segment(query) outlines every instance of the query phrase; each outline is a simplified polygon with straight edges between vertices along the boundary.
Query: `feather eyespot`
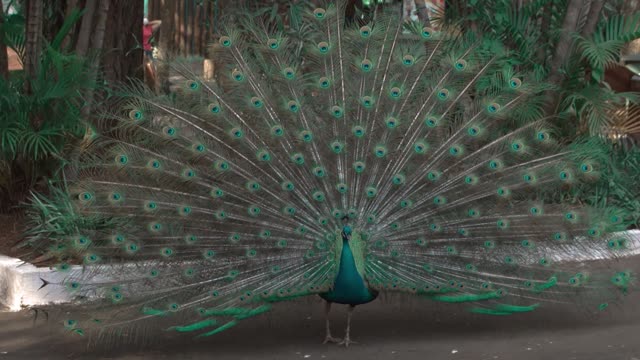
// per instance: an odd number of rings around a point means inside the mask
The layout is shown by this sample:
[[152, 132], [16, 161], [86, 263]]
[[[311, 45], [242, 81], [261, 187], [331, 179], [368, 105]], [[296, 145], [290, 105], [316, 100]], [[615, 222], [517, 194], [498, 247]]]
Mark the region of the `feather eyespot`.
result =
[[280, 45], [278, 40], [272, 38], [267, 41], [267, 45], [270, 49], [275, 50], [279, 48], [279, 44]]
[[226, 47], [230, 47], [232, 44], [231, 38], [228, 36], [221, 36], [219, 40], [219, 42], [222, 46]]
[[368, 38], [371, 34], [372, 28], [368, 26], [362, 26], [359, 31], [360, 31], [360, 35], [364, 38]]
[[325, 41], [322, 41], [317, 44], [317, 47], [320, 52], [320, 53], [325, 54], [328, 52], [330, 48], [329, 43]]
[[432, 28], [428, 27], [423, 27], [421, 32], [421, 36], [426, 39], [432, 38], [434, 31]]
[[373, 69], [373, 64], [370, 60], [366, 59], [365, 59], [360, 62], [360, 67], [364, 72], [368, 72]]
[[520, 79], [516, 78], [513, 78], [509, 80], [509, 84], [510, 88], [515, 89], [519, 88], [522, 84], [522, 82]]

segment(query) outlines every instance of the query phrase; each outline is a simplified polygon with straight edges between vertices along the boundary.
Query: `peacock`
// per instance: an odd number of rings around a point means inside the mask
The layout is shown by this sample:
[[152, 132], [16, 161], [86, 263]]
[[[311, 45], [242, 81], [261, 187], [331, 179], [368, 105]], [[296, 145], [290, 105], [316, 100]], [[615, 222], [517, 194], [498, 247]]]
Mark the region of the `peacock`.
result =
[[[623, 209], [562, 201], [548, 194], [597, 179], [609, 156], [588, 140], [568, 144], [559, 142], [550, 119], [539, 110], [551, 87], [513, 60], [513, 54], [497, 40], [477, 34], [399, 22], [397, 15], [380, 12], [362, 21], [345, 21], [344, 2], [327, 2], [325, 6], [311, 9], [304, 15], [305, 36], [293, 37], [257, 18], [226, 26], [210, 50], [218, 64], [216, 81], [203, 80], [179, 62], [171, 66], [183, 79], [171, 95], [158, 95], [134, 83], [118, 94], [117, 106], [93, 126], [84, 144], [77, 179], [69, 180], [70, 211], [83, 220], [50, 245], [49, 255], [59, 261], [55, 268], [65, 280], [42, 279], [47, 287], [65, 287], [73, 300], [62, 306], [68, 333], [145, 337], [150, 327], [208, 338], [270, 310], [274, 304], [316, 295], [325, 300], [326, 328], [325, 343], [352, 344], [350, 329], [354, 307], [374, 301], [380, 293], [401, 293], [431, 301], [461, 304], [474, 313], [496, 316], [532, 312], [541, 307], [565, 302], [592, 314], [611, 309], [632, 289], [634, 275], [626, 268], [597, 269], [589, 266], [589, 260], [614, 259], [633, 253], [640, 244], [624, 232], [630, 219]], [[348, 305], [347, 327], [343, 339], [332, 337], [328, 315], [333, 303]], [[72, 271], [73, 264], [83, 264], [83, 271]]]

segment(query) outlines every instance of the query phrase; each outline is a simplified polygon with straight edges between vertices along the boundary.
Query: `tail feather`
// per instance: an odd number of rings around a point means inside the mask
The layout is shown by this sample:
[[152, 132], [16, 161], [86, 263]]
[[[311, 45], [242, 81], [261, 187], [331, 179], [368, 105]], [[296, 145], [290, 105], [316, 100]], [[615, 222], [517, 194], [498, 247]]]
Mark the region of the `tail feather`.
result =
[[[87, 143], [81, 178], [70, 190], [76, 211], [109, 226], [76, 229], [51, 253], [60, 259], [59, 271], [68, 271], [70, 261], [88, 265], [84, 273], [71, 273], [63, 283], [47, 285], [66, 286], [79, 297], [65, 326], [76, 334], [95, 329], [111, 332], [128, 325], [134, 337], [146, 335], [144, 324], [162, 324], [173, 331], [210, 336], [269, 310], [271, 303], [324, 292], [331, 288], [338, 269], [341, 219], [348, 216], [354, 230], [356, 262], [370, 287], [385, 291], [405, 291], [443, 302], [472, 303], [472, 312], [499, 315], [532, 311], [546, 303], [572, 301], [598, 311], [625, 294], [634, 279], [625, 269], [592, 272], [575, 262], [636, 254], [639, 240], [616, 232], [626, 229], [627, 216], [620, 208], [597, 209], [581, 204], [544, 200], [547, 193], [597, 178], [604, 158], [592, 144], [559, 145], [538, 106], [541, 93], [549, 87], [510, 62], [511, 56], [497, 41], [419, 27], [410, 36], [392, 14], [376, 14], [376, 22], [354, 28], [344, 25], [343, 2], [310, 11], [304, 19], [310, 30], [308, 36], [295, 40], [263, 23], [247, 21], [243, 32], [230, 28], [211, 49], [224, 65], [217, 85], [201, 80], [186, 67], [176, 63], [173, 70], [186, 79], [174, 97], [157, 98], [134, 86], [122, 99], [123, 107], [95, 128], [96, 135]], [[304, 57], [294, 56], [301, 47]]]

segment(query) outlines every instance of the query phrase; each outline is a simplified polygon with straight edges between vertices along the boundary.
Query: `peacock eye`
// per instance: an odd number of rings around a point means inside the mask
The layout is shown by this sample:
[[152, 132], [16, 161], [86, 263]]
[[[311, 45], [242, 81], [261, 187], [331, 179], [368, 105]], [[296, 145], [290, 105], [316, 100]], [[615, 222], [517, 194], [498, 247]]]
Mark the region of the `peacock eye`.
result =
[[369, 96], [364, 96], [361, 100], [364, 107], [369, 108], [373, 105], [373, 98]]
[[364, 38], [368, 38], [371, 34], [371, 28], [368, 26], [362, 26], [360, 29], [360, 35]]
[[402, 61], [404, 65], [409, 66], [413, 65], [415, 61], [415, 57], [411, 55], [404, 55]]
[[244, 80], [244, 75], [241, 71], [237, 70], [234, 70], [232, 73], [232, 75], [233, 79], [239, 82], [240, 81]]
[[317, 44], [317, 47], [320, 52], [320, 53], [324, 54], [328, 52], [329, 50], [329, 45], [327, 42], [323, 41]]
[[285, 77], [290, 80], [294, 78], [295, 76], [295, 72], [292, 68], [288, 67], [283, 70], [283, 72]]
[[198, 82], [194, 81], [188, 81], [187, 85], [191, 90], [195, 90], [199, 89], [199, 85]]
[[373, 63], [370, 60], [366, 59], [362, 61], [360, 65], [361, 69], [365, 72], [369, 72], [373, 67]]
[[277, 39], [269, 39], [267, 43], [268, 47], [273, 50], [278, 49], [279, 45], [279, 43]]
[[463, 59], [461, 59], [457, 61], [456, 62], [454, 65], [455, 69], [460, 71], [465, 69], [467, 66], [467, 61]]
[[343, 109], [339, 106], [333, 106], [331, 109], [331, 113], [332, 113], [334, 117], [338, 118], [342, 117], [343, 113]]
[[222, 46], [227, 47], [231, 46], [232, 44], [231, 38], [228, 36], [221, 36], [219, 40], [219, 42]]
[[326, 77], [321, 77], [319, 80], [319, 86], [323, 89], [325, 89], [329, 87], [330, 85], [330, 80]]

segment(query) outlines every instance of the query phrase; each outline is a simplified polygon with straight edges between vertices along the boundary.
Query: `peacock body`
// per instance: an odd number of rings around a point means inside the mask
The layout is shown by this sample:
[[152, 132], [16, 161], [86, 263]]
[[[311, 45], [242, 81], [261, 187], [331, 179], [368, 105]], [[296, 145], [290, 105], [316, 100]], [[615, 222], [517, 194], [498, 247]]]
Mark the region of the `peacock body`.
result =
[[97, 125], [85, 148], [80, 179], [70, 186], [74, 211], [88, 223], [53, 246], [51, 254], [60, 260], [57, 270], [67, 272], [73, 260], [87, 264], [85, 271], [48, 286], [66, 286], [75, 297], [64, 324], [71, 333], [106, 332], [170, 323], [172, 330], [210, 336], [269, 310], [272, 304], [315, 294], [328, 301], [353, 306], [374, 300], [379, 292], [402, 292], [436, 301], [468, 304], [471, 311], [492, 316], [532, 311], [542, 305], [566, 301], [589, 311], [600, 312], [621, 298], [632, 284], [632, 274], [624, 268], [595, 273], [579, 261], [625, 256], [639, 244], [617, 232], [627, 226], [623, 210], [543, 200], [546, 193], [596, 178], [606, 155], [588, 144], [559, 145], [538, 106], [548, 86], [517, 66], [507, 50], [491, 39], [400, 23], [393, 15], [380, 14], [368, 25], [345, 25], [341, 3], [310, 10], [304, 21], [310, 30], [302, 40], [290, 38], [257, 20], [246, 22], [244, 32], [230, 26], [211, 50], [223, 65], [217, 83], [204, 82], [184, 67], [175, 67], [187, 81], [173, 97], [157, 97], [141, 88], [130, 88], [119, 109]]
[[[368, 288], [364, 280], [363, 275], [358, 270], [354, 254], [349, 243], [351, 236], [352, 230], [349, 225], [345, 225], [341, 234], [342, 245], [340, 250], [338, 270], [331, 288], [328, 292], [318, 294], [324, 299], [329, 302], [352, 305], [357, 305], [367, 303], [374, 300], [377, 296], [377, 291]], [[358, 259], [362, 262], [363, 259]]]

